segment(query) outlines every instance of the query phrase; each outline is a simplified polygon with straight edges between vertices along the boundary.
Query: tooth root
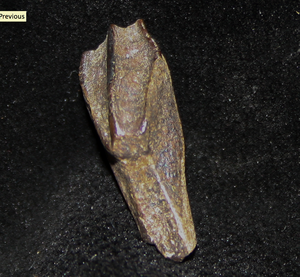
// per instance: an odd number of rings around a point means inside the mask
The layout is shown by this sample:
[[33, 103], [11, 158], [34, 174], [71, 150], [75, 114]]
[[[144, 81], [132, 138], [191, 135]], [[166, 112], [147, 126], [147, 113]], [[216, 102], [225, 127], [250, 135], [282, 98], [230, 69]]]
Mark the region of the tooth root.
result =
[[111, 166], [126, 201], [133, 215], [143, 239], [148, 243], [155, 244], [157, 248], [165, 257], [177, 261], [181, 261], [194, 250], [196, 243], [195, 231], [186, 189], [183, 133], [173, 90], [170, 73], [164, 57], [147, 31], [142, 20], [138, 20], [136, 23], [126, 28], [122, 28], [112, 25], [107, 38], [96, 50], [83, 53], [80, 69], [80, 81], [89, 110], [92, 119], [102, 142], [107, 150], [114, 158]]

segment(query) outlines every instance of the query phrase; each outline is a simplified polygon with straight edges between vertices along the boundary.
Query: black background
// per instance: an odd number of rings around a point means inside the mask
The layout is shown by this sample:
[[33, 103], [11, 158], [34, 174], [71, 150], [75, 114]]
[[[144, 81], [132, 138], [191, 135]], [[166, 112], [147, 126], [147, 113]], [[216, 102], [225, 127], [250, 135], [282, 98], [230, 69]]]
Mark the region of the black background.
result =
[[[106, 276], [298, 276], [300, 268], [300, 185], [299, 137], [300, 133], [300, 1], [295, 1], [113, 1], [1, 1], [0, 10], [27, 10], [27, 23], [0, 23], [0, 157], [0, 276]], [[95, 48], [104, 41], [109, 24], [113, 23], [124, 27], [135, 22], [139, 18], [143, 18], [148, 29], [166, 57], [171, 73], [185, 138], [187, 187], [197, 234], [198, 244], [195, 252], [181, 264], [164, 259], [155, 247], [142, 242], [136, 225], [124, 201], [108, 163], [103, 148], [87, 112], [78, 79], [78, 69], [82, 52]]]

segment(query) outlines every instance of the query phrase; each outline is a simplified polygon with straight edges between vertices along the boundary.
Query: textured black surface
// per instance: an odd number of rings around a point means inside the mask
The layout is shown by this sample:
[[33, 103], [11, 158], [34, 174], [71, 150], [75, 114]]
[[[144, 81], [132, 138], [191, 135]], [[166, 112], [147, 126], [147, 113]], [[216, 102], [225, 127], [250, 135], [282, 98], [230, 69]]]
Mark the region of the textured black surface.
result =
[[[28, 23], [0, 23], [0, 152], [0, 276], [140, 276], [298, 276], [300, 268], [300, 158], [300, 99], [300, 1], [212, 1], [208, 4], [189, 1], [133, 1], [7, 1], [0, 5], [0, 10], [28, 10]], [[176, 263], [164, 259], [155, 248], [141, 241], [137, 228], [119, 190], [85, 106], [78, 80], [78, 68], [82, 52], [95, 48], [104, 40], [110, 22], [125, 27], [139, 18], [143, 18], [148, 29], [159, 45], [169, 64], [185, 137], [187, 185], [198, 239], [198, 248], [184, 263]]]

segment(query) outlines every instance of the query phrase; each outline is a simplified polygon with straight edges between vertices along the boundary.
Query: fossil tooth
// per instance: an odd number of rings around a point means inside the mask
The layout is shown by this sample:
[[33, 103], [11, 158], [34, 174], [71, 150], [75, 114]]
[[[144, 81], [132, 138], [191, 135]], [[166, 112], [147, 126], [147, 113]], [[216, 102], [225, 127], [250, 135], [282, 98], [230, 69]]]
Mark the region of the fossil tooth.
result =
[[172, 85], [170, 73], [165, 59], [155, 42], [148, 33], [142, 20], [138, 20], [133, 24], [124, 29], [115, 25], [110, 26], [106, 39], [97, 49], [85, 52], [82, 57], [79, 76], [84, 95], [90, 114], [103, 144], [112, 157], [111, 166], [126, 201], [136, 222], [142, 237], [148, 243], [155, 244], [158, 250], [166, 257], [180, 262], [195, 249], [196, 243], [195, 231], [186, 188], [185, 171], [184, 142], [182, 129]]

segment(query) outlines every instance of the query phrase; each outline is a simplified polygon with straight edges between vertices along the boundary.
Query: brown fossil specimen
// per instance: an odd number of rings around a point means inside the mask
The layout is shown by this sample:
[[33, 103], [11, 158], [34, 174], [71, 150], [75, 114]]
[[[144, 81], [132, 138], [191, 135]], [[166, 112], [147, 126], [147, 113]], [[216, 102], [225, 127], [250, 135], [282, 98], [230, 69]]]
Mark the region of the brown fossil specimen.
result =
[[186, 190], [183, 134], [174, 94], [169, 70], [166, 62], [157, 45], [147, 31], [142, 20], [137, 20], [134, 24], [126, 28], [122, 28], [115, 25], [110, 26], [106, 40], [95, 50], [85, 52], [82, 57], [79, 76], [81, 84], [89, 111], [102, 142], [113, 158], [111, 165], [125, 199], [133, 215], [143, 239], [149, 243], [155, 244], [159, 251], [166, 257], [177, 261], [181, 261], [194, 250], [196, 243], [195, 231]]

